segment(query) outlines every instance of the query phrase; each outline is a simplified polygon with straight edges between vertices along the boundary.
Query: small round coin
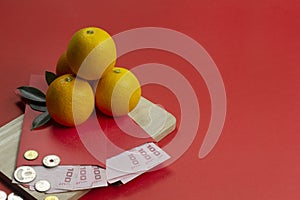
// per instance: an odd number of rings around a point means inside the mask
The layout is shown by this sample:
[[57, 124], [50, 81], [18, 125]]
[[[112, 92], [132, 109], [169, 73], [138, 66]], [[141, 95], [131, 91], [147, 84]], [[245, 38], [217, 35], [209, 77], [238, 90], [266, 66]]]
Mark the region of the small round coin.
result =
[[48, 196], [43, 200], [58, 200], [60, 199], [56, 196], [51, 195], [53, 196]]
[[24, 158], [27, 160], [35, 160], [38, 156], [38, 152], [34, 150], [27, 150], [24, 154]]
[[0, 191], [0, 200], [6, 200], [7, 196], [6, 192], [5, 192], [1, 190]]
[[34, 186], [36, 190], [36, 191], [40, 192], [44, 192], [48, 191], [51, 187], [51, 184], [46, 180], [40, 180], [36, 182]]
[[34, 169], [32, 167], [28, 166], [21, 166], [19, 167], [15, 170], [14, 175], [15, 180], [21, 183], [28, 183], [32, 181], [36, 178], [36, 173]]
[[21, 198], [21, 197], [14, 194], [15, 193], [10, 193], [8, 196], [7, 200], [23, 200], [23, 198]]
[[46, 167], [50, 167], [49, 168], [58, 166], [60, 163], [60, 158], [56, 155], [47, 155], [49, 156], [45, 156], [43, 159], [43, 163]]

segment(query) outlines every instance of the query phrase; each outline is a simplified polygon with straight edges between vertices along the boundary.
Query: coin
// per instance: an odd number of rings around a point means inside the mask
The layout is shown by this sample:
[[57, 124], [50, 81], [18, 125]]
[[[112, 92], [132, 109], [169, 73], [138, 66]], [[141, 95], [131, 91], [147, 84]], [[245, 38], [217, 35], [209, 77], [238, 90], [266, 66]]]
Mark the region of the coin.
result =
[[43, 200], [58, 200], [60, 199], [56, 196], [48, 196]]
[[34, 186], [37, 191], [40, 192], [44, 192], [48, 191], [51, 187], [51, 184], [46, 180], [40, 180], [36, 182]]
[[14, 194], [15, 193], [10, 193], [8, 196], [7, 200], [23, 200], [23, 198], [21, 198], [21, 197]]
[[47, 167], [54, 167], [58, 166], [60, 162], [60, 158], [56, 155], [47, 155], [49, 156], [45, 156], [43, 159], [43, 164]]
[[1, 190], [0, 191], [0, 200], [6, 200], [7, 196], [6, 192], [5, 192]]
[[34, 150], [27, 150], [24, 154], [24, 158], [27, 160], [35, 160], [38, 156], [38, 152]]
[[21, 183], [28, 183], [32, 181], [36, 178], [36, 174], [35, 170], [31, 167], [27, 166], [21, 166], [16, 169], [14, 173], [14, 177], [16, 180], [17, 181]]

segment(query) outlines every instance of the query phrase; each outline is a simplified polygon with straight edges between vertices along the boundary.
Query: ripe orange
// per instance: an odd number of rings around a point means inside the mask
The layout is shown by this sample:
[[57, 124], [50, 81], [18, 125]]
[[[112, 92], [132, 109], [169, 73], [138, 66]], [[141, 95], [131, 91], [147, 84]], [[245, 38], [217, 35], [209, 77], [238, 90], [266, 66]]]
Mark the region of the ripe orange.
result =
[[116, 67], [108, 71], [106, 75], [101, 78], [98, 83], [96, 90], [95, 98], [96, 102], [96, 107], [105, 114], [111, 116], [121, 116], [126, 114], [136, 107], [140, 99], [141, 95], [141, 89], [140, 84], [138, 80], [134, 74], [128, 70], [124, 68]]
[[56, 69], [56, 75], [59, 76], [66, 74], [74, 74], [72, 70], [70, 68], [68, 61], [67, 62], [66, 52], [64, 52], [59, 58], [57, 62]]
[[67, 58], [71, 68], [74, 73], [78, 76], [87, 80], [95, 80], [100, 79], [103, 74], [108, 70], [114, 67], [116, 59], [116, 49], [114, 41], [108, 33], [102, 29], [95, 27], [89, 27], [78, 30], [72, 37], [68, 45], [67, 52]]
[[71, 74], [67, 74], [57, 78], [50, 84], [46, 94], [46, 105], [51, 118], [60, 124], [67, 126], [73, 126], [78, 125], [86, 121], [94, 110], [94, 94], [90, 84], [86, 81], [79, 78], [75, 78], [75, 76]]

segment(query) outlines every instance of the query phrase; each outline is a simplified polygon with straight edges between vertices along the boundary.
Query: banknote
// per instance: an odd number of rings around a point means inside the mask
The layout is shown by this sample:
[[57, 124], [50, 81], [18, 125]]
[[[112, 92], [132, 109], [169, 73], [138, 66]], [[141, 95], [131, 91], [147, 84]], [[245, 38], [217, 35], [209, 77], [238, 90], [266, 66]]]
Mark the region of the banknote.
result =
[[97, 166], [60, 166], [53, 168], [46, 168], [42, 166], [32, 166], [35, 170], [37, 175], [34, 181], [30, 182], [28, 185], [30, 190], [35, 190], [35, 183], [40, 180], [47, 180], [51, 184], [51, 188], [45, 193], [56, 193], [76, 190], [80, 190], [93, 188], [100, 187], [104, 187], [108, 185], [106, 179], [105, 169], [101, 168]]
[[[78, 176], [75, 178], [73, 183], [72, 184], [72, 190], [77, 190], [88, 189], [92, 188], [108, 186], [108, 182], [107, 184], [105, 169], [103, 169], [97, 166], [80, 166], [78, 172]], [[62, 187], [57, 187], [60, 188]]]
[[124, 152], [106, 160], [106, 173], [108, 183], [112, 183], [120, 181], [124, 184], [155, 167], [169, 159], [170, 157], [168, 154], [155, 144], [151, 142], [152, 143], [147, 143], [137, 147], [131, 150]]
[[[82, 190], [101, 187], [105, 187], [111, 184], [119, 181], [125, 184], [146, 172], [161, 164], [170, 158], [170, 156], [158, 146], [155, 143], [151, 142], [139, 146], [107, 159], [106, 162], [106, 170], [98, 166], [82, 165], [69, 166], [67, 165], [60, 165], [56, 167], [50, 168], [42, 166], [31, 166], [36, 175], [34, 179], [28, 183], [22, 183], [31, 190], [36, 190], [40, 191], [36, 184], [41, 182], [45, 182], [49, 185], [50, 183], [50, 188], [42, 188], [44, 193], [58, 193], [78, 190]], [[21, 181], [23, 177], [19, 177], [23, 173], [15, 173]], [[12, 182], [18, 183], [17, 179]]]

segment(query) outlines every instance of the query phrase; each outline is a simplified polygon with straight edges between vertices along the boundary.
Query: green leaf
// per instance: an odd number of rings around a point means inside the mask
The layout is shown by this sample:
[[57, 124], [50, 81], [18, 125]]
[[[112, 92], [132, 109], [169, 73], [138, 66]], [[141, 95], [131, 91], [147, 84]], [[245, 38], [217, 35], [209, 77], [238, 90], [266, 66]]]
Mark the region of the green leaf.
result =
[[49, 111], [46, 111], [36, 117], [33, 121], [32, 123], [32, 127], [31, 130], [33, 130], [46, 124], [51, 118], [51, 117], [48, 112]]
[[37, 104], [29, 103], [29, 106], [34, 110], [42, 112], [48, 111], [47, 110], [46, 104]]
[[50, 85], [52, 81], [54, 81], [57, 77], [57, 75], [52, 72], [46, 71], [45, 74], [45, 78], [48, 85]]
[[36, 88], [28, 86], [23, 86], [16, 88], [19, 89], [20, 93], [20, 95], [26, 99], [38, 102], [46, 102], [46, 96], [43, 92]]

